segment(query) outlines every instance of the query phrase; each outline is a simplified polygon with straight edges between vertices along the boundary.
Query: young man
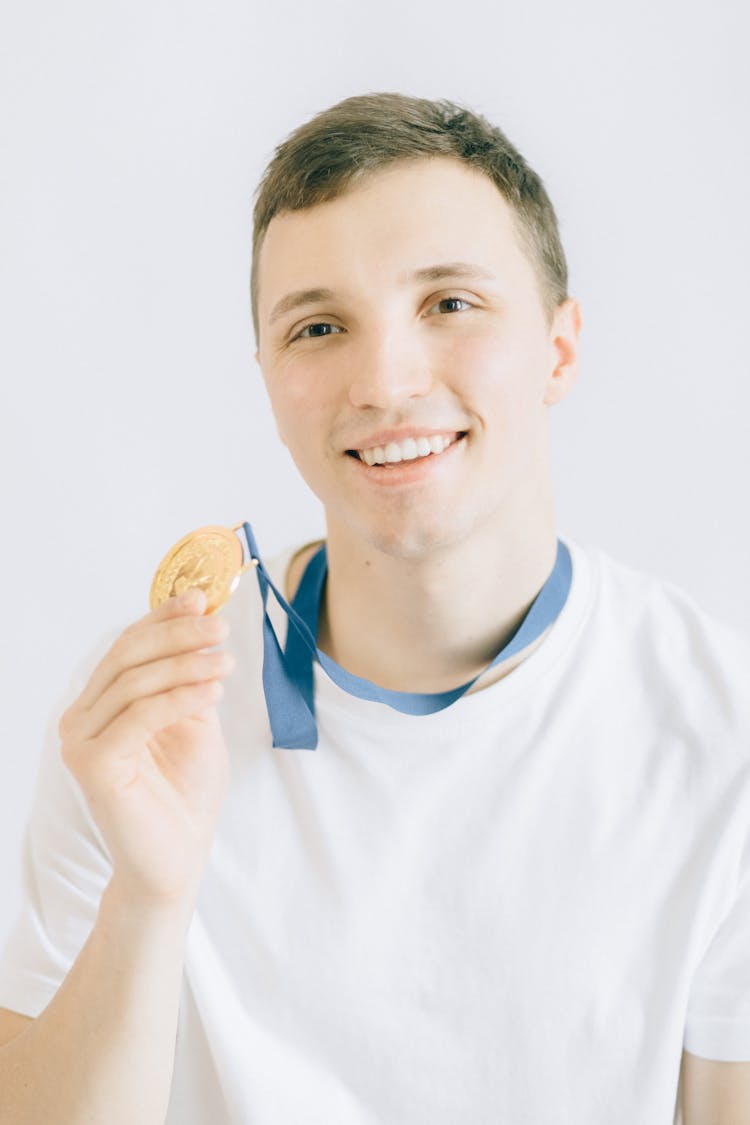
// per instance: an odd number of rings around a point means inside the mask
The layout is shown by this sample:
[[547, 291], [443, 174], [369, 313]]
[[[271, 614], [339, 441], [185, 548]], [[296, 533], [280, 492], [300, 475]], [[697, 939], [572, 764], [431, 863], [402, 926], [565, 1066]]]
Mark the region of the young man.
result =
[[[557, 534], [549, 463], [548, 410], [571, 391], [577, 371], [581, 308], [570, 296], [554, 212], [540, 180], [497, 128], [457, 106], [385, 94], [349, 99], [304, 125], [277, 150], [257, 197], [251, 293], [259, 361], [282, 441], [326, 511], [326, 541], [294, 547], [245, 578], [220, 615], [201, 616], [205, 602], [171, 600], [121, 634], [64, 716], [31, 822], [27, 900], [1, 974], [0, 1122], [274, 1123], [574, 1122], [578, 1125], [738, 1125], [750, 1122], [750, 646], [675, 589]], [[234, 667], [213, 646], [225, 639]]]

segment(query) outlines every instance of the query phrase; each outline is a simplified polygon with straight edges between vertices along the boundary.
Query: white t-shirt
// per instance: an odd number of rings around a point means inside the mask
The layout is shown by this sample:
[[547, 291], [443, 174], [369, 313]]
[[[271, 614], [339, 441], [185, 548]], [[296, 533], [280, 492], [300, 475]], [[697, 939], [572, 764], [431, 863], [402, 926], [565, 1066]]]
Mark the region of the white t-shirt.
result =
[[[564, 608], [540, 646], [505, 678], [430, 715], [413, 716], [351, 696], [314, 664], [318, 750], [273, 749], [262, 687], [261, 602], [254, 572], [248, 572], [224, 610], [233, 627], [226, 646], [238, 659], [220, 706], [233, 772], [188, 937], [169, 1125], [497, 1125], [667, 1125], [673, 1121], [682, 1049], [713, 1059], [750, 1060], [750, 642], [701, 611], [684, 592], [564, 537], [573, 559], [573, 584]], [[25, 906], [1, 960], [0, 1005], [36, 1017], [51, 999], [89, 934], [109, 872], [106, 848], [52, 739], [46, 753], [25, 850]], [[268, 605], [280, 641], [286, 637], [286, 618], [272, 595]], [[268, 564], [281, 590], [292, 548]]]

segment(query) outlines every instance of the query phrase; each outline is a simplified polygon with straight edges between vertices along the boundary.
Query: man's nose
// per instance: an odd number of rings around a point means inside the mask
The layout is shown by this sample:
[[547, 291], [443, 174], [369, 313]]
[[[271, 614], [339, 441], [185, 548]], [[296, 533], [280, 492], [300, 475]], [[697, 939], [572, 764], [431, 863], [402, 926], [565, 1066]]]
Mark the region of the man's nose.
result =
[[434, 378], [428, 355], [415, 341], [404, 338], [403, 334], [382, 332], [362, 340], [362, 350], [356, 357], [352, 356], [353, 368], [349, 373], [349, 397], [352, 404], [361, 408], [370, 406], [382, 409], [404, 400], [428, 394], [434, 385]]

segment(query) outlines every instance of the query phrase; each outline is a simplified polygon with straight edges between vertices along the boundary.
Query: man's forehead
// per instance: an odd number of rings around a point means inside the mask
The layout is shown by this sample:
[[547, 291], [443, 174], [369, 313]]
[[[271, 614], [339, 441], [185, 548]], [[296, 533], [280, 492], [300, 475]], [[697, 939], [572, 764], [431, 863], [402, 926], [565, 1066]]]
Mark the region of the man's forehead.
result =
[[[377, 194], [364, 195], [368, 186], [386, 188], [387, 169], [377, 186], [372, 176], [361, 185], [362, 191], [352, 190], [333, 200], [299, 211], [278, 213], [271, 221], [258, 255], [258, 278], [263, 277], [263, 305], [272, 304], [264, 318], [269, 325], [298, 304], [304, 292], [310, 301], [334, 299], [332, 277], [346, 276], [377, 259], [389, 281], [397, 286], [459, 277], [492, 279], [496, 277], [493, 247], [507, 247], [509, 235], [519, 250], [511, 209], [492, 181], [485, 175], [469, 171], [468, 191], [474, 191], [472, 202], [466, 200], [465, 184], [466, 170], [451, 160], [442, 162], [440, 170], [420, 167], [428, 161], [418, 161], [390, 173], [389, 187], [398, 187], [384, 216]], [[491, 209], [491, 220], [487, 221], [487, 210], [476, 211], [477, 187]]]

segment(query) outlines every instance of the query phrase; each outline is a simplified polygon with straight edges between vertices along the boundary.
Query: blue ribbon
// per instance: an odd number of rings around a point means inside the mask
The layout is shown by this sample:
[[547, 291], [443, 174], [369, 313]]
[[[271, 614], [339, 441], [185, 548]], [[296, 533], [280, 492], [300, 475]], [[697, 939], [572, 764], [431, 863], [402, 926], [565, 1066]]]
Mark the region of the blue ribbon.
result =
[[[383, 703], [403, 713], [415, 715], [429, 714], [446, 708], [465, 693], [486, 671], [525, 648], [538, 638], [557, 617], [566, 602], [572, 580], [572, 562], [567, 546], [558, 538], [556, 559], [553, 569], [512, 637], [485, 669], [464, 685], [442, 693], [412, 693], [389, 690], [348, 672], [317, 648], [317, 638], [320, 604], [328, 570], [326, 546], [322, 545], [309, 561], [291, 605], [286, 600], [274, 584], [262, 562], [250, 523], [243, 524], [251, 559], [255, 561], [264, 610], [263, 633], [264, 643], [263, 684], [274, 746], [290, 749], [315, 749], [319, 740], [315, 717], [313, 661], [317, 660], [331, 679], [347, 692], [365, 700]], [[281, 648], [268, 614], [267, 601], [270, 590], [290, 619], [285, 652]]]

